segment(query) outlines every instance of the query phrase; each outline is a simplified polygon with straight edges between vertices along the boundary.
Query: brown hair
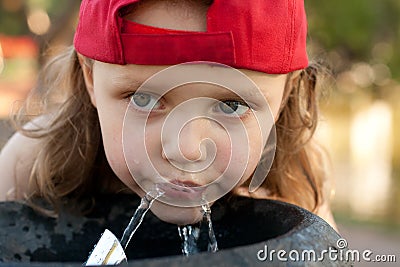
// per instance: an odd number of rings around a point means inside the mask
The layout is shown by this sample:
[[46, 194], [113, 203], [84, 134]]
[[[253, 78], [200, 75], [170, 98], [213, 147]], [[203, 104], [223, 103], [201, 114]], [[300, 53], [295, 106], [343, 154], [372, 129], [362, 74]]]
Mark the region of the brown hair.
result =
[[[40, 140], [40, 150], [34, 161], [30, 176], [29, 183], [31, 190], [30, 194], [24, 197], [31, 200], [37, 197], [43, 198], [55, 208], [70, 199], [85, 203], [92, 199], [95, 193], [104, 191], [103, 183], [94, 182], [96, 171], [103, 162], [101, 155], [102, 149], [99, 123], [96, 109], [92, 105], [84, 83], [83, 74], [75, 50], [71, 47], [64, 53], [54, 58], [46, 64], [39, 75], [38, 85], [18, 112], [13, 120], [17, 130], [26, 136]], [[41, 120], [32, 120], [28, 128], [25, 123], [33, 117], [46, 118]], [[82, 209], [86, 205], [80, 205]]]
[[324, 189], [327, 185], [327, 155], [325, 151], [313, 138], [319, 118], [319, 111], [318, 107], [319, 93], [317, 85], [317, 77], [322, 77], [326, 69], [320, 65], [315, 63], [300, 72], [293, 73], [289, 76], [287, 81], [279, 118], [276, 123], [277, 143], [275, 158], [270, 172], [263, 186], [268, 189], [271, 197], [293, 203], [315, 212], [322, 203], [329, 199], [325, 199], [328, 192], [324, 192]]

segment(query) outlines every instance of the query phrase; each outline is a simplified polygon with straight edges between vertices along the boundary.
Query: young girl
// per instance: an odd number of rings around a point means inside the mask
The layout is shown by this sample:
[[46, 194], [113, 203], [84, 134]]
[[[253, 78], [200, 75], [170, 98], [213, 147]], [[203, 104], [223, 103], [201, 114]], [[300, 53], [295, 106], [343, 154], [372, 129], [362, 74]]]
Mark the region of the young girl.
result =
[[[49, 62], [41, 72], [37, 92], [30, 97], [16, 118], [18, 131], [9, 141], [0, 154], [1, 183], [0, 188], [0, 200], [32, 200], [39, 197], [48, 201], [55, 209], [68, 203], [81, 212], [88, 211], [98, 195], [109, 193], [135, 193], [142, 197], [145, 193], [146, 182], [151, 181], [154, 168], [169, 183], [188, 189], [202, 187], [212, 183], [223, 174], [237, 180], [231, 193], [257, 198], [277, 199], [296, 204], [317, 214], [334, 226], [329, 204], [330, 188], [323, 151], [312, 138], [318, 121], [317, 96], [316, 86], [319, 67], [308, 62], [305, 46], [306, 22], [303, 1], [285, 1], [259, 0], [255, 1], [229, 0], [178, 1], [172, 0], [83, 0], [73, 47]], [[148, 78], [155, 77], [173, 65], [193, 61], [203, 62], [180, 65], [184, 77], [187, 69], [192, 73], [210, 73], [233, 87], [239, 74], [226, 76], [227, 65], [233, 67], [249, 78], [259, 91], [246, 88], [233, 89], [215, 84], [198, 82], [182, 83], [168, 91], [166, 79], [145, 85]], [[267, 163], [263, 151], [268, 130], [259, 131], [262, 124], [257, 114], [269, 111], [276, 126], [276, 150], [271, 169], [254, 192], [249, 187], [256, 167]], [[162, 220], [178, 224], [191, 224], [201, 217], [199, 207], [179, 205], [161, 199], [153, 204], [152, 212]], [[164, 125], [191, 111], [188, 107], [204, 110], [214, 119], [187, 116], [178, 130]], [[230, 139], [239, 129], [245, 129], [246, 140]], [[176, 193], [176, 198], [187, 199], [198, 190], [189, 190], [182, 196]], [[205, 101], [189, 102], [193, 99], [212, 99], [217, 101]], [[173, 73], [167, 76], [172, 80], [176, 78]], [[213, 140], [208, 146], [203, 140]], [[225, 172], [229, 165], [234, 167]]]

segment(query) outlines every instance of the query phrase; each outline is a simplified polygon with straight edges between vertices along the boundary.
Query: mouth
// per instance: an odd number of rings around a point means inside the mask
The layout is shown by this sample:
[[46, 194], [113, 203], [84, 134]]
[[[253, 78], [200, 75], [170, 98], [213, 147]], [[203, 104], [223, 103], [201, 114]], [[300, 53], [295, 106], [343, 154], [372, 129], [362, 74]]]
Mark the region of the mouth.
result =
[[160, 184], [159, 183], [159, 188], [164, 191], [165, 195], [164, 196], [168, 198], [192, 201], [197, 200], [201, 200], [203, 192], [204, 192], [206, 188], [194, 182], [186, 180], [185, 181], [175, 180], [177, 179]]
[[181, 181], [176, 179], [171, 181], [170, 182], [170, 183], [183, 187], [193, 188], [197, 187], [201, 187], [202, 186], [192, 181], [187, 180], [185, 181]]

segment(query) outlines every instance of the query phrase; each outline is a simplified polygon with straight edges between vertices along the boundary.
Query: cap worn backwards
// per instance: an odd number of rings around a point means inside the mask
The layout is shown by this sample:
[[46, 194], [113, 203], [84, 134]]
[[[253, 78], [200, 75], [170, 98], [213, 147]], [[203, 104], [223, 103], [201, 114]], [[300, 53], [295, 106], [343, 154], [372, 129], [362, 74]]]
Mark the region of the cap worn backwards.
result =
[[234, 67], [254, 70], [272, 74], [281, 74], [304, 68], [309, 64], [306, 49], [307, 23], [303, 0], [254, 0], [250, 1], [236, 0], [214, 0], [207, 13], [207, 32], [201, 32], [172, 30], [143, 25], [123, 19], [119, 14], [120, 9], [141, 0], [82, 0], [78, 26], [75, 34], [74, 43], [75, 48], [79, 53], [96, 60], [109, 63], [120, 64], [171, 65], [194, 61], [209, 61], [221, 63]]

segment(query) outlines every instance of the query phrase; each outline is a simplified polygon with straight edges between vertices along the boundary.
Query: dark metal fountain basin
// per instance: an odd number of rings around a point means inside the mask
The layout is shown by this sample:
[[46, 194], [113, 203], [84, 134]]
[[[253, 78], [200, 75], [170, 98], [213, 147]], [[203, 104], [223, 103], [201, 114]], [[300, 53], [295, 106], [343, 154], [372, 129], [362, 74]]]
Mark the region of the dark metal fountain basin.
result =
[[[300, 253], [305, 250], [315, 250], [317, 257], [321, 251], [335, 248], [339, 235], [323, 220], [302, 208], [282, 202], [269, 200], [258, 200], [240, 197], [223, 198], [212, 206], [212, 214], [213, 224], [220, 251], [214, 254], [204, 252], [187, 258], [181, 255], [181, 243], [177, 230], [177, 226], [163, 222], [149, 212], [146, 216], [142, 225], [133, 237], [126, 253], [129, 260], [128, 266], [255, 266], [350, 266], [349, 262], [333, 262], [327, 257], [319, 261], [282, 261], [277, 259], [277, 253], [273, 254], [273, 264], [268, 257], [264, 262], [259, 259], [266, 255], [259, 250], [275, 251], [284, 250], [288, 253], [292, 250], [296, 250]], [[49, 218], [38, 213], [26, 205], [13, 202], [0, 202], [0, 266], [44, 266], [81, 266], [98, 240], [101, 234], [106, 228], [113, 232], [117, 237], [121, 236], [140, 200], [136, 196], [105, 196], [98, 201], [96, 208], [88, 217], [77, 217], [65, 212], [61, 213], [58, 219]]]

